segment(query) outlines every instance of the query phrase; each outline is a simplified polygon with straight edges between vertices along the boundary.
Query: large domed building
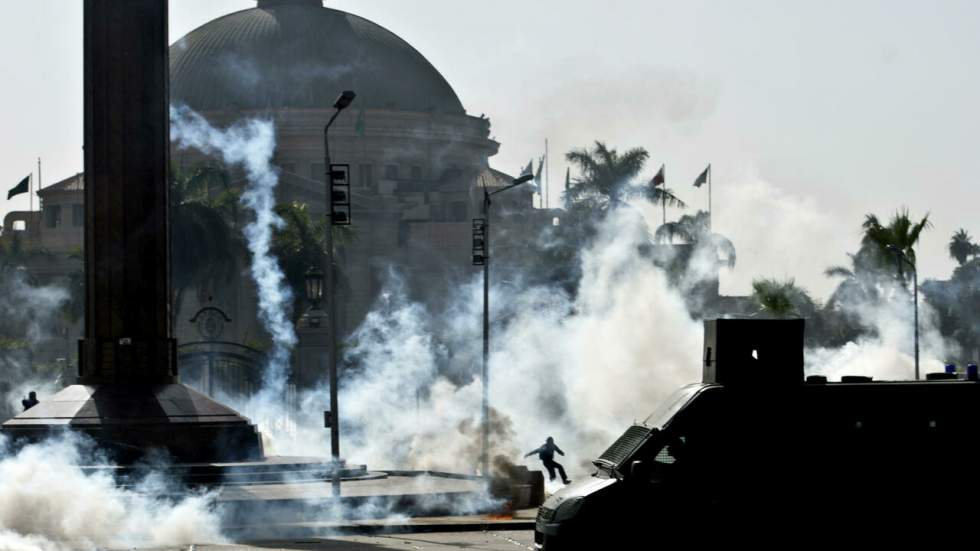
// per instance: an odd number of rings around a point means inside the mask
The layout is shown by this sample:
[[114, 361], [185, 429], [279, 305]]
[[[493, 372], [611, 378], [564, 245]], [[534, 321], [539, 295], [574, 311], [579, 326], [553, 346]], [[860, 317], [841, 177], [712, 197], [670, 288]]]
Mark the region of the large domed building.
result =
[[463, 106], [451, 87], [437, 70], [412, 46], [386, 29], [355, 15], [323, 7], [320, 0], [259, 0], [256, 8], [233, 13], [207, 23], [177, 41], [171, 49], [171, 97], [204, 111], [286, 109], [326, 109], [333, 103], [339, 90], [357, 90], [359, 106], [373, 109], [453, 115], [466, 115]]
[[[281, 170], [279, 202], [303, 202], [311, 213], [321, 216], [325, 212], [323, 128], [335, 110], [331, 107], [342, 90], [353, 90], [358, 96], [351, 107], [343, 111], [330, 130], [331, 161], [351, 165], [354, 242], [343, 249], [341, 263], [347, 284], [339, 313], [341, 328], [350, 331], [372, 306], [389, 266], [407, 275], [416, 299], [433, 300], [447, 296], [443, 288], [459, 274], [471, 272], [471, 220], [479, 213], [481, 186], [505, 184], [508, 177], [489, 168], [488, 158], [496, 153], [499, 145], [490, 138], [490, 121], [483, 116], [470, 116], [446, 79], [411, 45], [383, 27], [355, 15], [323, 6], [320, 0], [259, 0], [256, 7], [220, 17], [190, 32], [171, 46], [171, 100], [188, 106], [220, 126], [253, 116], [273, 119], [277, 130], [276, 164]], [[507, 195], [513, 211], [531, 211], [532, 205], [530, 190]], [[174, 159], [186, 165], [198, 160], [175, 150]]]
[[[279, 203], [301, 202], [312, 215], [323, 216], [325, 209], [323, 128], [334, 112], [332, 106], [341, 91], [352, 90], [358, 94], [351, 107], [342, 112], [330, 130], [331, 161], [351, 165], [353, 242], [342, 247], [338, 261], [344, 281], [339, 314], [340, 337], [354, 329], [374, 304], [390, 267], [404, 275], [412, 298], [435, 305], [447, 296], [446, 287], [475, 274], [471, 261], [472, 218], [479, 217], [483, 187], [509, 184], [509, 177], [490, 168], [488, 160], [500, 146], [490, 136], [490, 121], [484, 116], [470, 116], [452, 87], [433, 65], [407, 42], [381, 26], [352, 14], [325, 7], [320, 0], [258, 0], [256, 7], [232, 13], [206, 23], [175, 42], [170, 49], [170, 101], [186, 105], [220, 127], [255, 116], [275, 122], [277, 145], [274, 162], [280, 170]], [[78, 221], [84, 178], [78, 174], [41, 190], [43, 213], [11, 213], [4, 224], [31, 230], [22, 233], [51, 252], [70, 252], [81, 247], [83, 229]], [[200, 338], [189, 318], [202, 307], [215, 306], [231, 314], [220, 339], [245, 343], [262, 339], [255, 313], [254, 288], [244, 272], [238, 284], [183, 298], [176, 335], [184, 342]], [[500, 196], [495, 205], [496, 236], [507, 229], [550, 218], [534, 214], [531, 190], [517, 189]], [[206, 159], [197, 152], [173, 149], [173, 164], [188, 171]]]

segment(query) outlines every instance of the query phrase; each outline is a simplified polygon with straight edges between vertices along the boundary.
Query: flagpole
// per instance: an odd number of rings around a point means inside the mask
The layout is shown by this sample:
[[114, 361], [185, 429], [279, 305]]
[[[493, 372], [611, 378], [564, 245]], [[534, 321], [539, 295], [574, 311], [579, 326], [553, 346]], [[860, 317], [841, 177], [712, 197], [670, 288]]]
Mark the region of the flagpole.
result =
[[546, 137], [545, 142], [545, 170], [544, 183], [545, 197], [544, 195], [545, 203], [544, 207], [545, 209], [549, 208], [549, 167], [549, 157], [548, 140]]
[[[41, 159], [42, 158], [38, 157], [38, 183], [37, 190], [40, 191], [42, 184], [42, 172]], [[31, 194], [31, 199], [33, 200], [33, 191]], [[31, 201], [32, 204], [34, 202], [32, 201]]]
[[662, 165], [661, 171], [663, 176], [662, 193], [663, 217], [663, 225], [666, 225], [666, 203], [667, 197], [666, 178], [665, 165]]
[[709, 197], [709, 232], [712, 228], [712, 216], [713, 218], [712, 209], [712, 172], [711, 165], [709, 162], [708, 169], [708, 175]]
[[566, 167], [566, 176], [564, 186], [564, 190], [562, 196], [562, 208], [566, 208], [568, 199], [568, 191], [570, 180], [570, 167]]

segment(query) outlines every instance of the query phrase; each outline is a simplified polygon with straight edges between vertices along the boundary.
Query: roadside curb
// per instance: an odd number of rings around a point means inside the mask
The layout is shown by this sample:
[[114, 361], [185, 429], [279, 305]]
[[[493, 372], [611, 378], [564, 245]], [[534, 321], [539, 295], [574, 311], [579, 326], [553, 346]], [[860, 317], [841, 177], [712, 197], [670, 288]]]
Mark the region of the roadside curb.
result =
[[450, 532], [504, 531], [517, 530], [533, 530], [535, 525], [534, 520], [504, 520], [506, 521], [421, 523], [409, 523], [388, 524], [378, 523], [323, 525], [308, 524], [257, 526], [242, 527], [242, 529], [229, 528], [224, 531], [235, 540], [244, 543], [250, 540], [259, 541], [281, 538], [314, 538], [335, 535], [363, 535]]

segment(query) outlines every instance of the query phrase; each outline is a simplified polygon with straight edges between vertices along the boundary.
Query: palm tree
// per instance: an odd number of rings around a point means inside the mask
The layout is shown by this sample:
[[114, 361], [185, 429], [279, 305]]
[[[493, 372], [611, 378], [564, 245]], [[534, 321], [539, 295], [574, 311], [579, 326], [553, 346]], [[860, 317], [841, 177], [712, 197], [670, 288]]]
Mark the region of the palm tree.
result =
[[948, 250], [951, 257], [956, 260], [959, 265], [963, 266], [969, 258], [977, 255], [980, 251], [980, 246], [972, 242], [972, 239], [966, 230], [961, 228], [955, 233], [954, 233], [948, 246]]
[[710, 214], [705, 211], [699, 211], [693, 215], [683, 215], [677, 222], [670, 222], [662, 225], [656, 230], [654, 238], [657, 243], [672, 242], [674, 238], [679, 238], [684, 242], [690, 245], [695, 249], [706, 246], [713, 250], [718, 259], [719, 265], [725, 265], [729, 268], [733, 268], [736, 262], [736, 252], [733, 243], [727, 238], [710, 230]]
[[861, 304], [876, 300], [880, 294], [876, 285], [877, 281], [874, 270], [869, 269], [867, 262], [860, 253], [856, 254], [848, 254], [852, 266], [837, 265], [827, 268], [824, 272], [825, 277], [841, 278], [841, 282], [827, 301], [828, 306], [849, 303], [856, 303]]
[[668, 206], [672, 207], [683, 208], [687, 206], [682, 200], [677, 197], [671, 189], [667, 188], [665, 184], [657, 184], [653, 179], [642, 187], [642, 195], [652, 203], [661, 205], [663, 210], [663, 223], [666, 224], [666, 210]]
[[577, 206], [600, 212], [620, 206], [628, 199], [634, 197], [643, 197], [655, 204], [683, 208], [687, 206], [671, 190], [651, 180], [641, 184], [636, 182], [637, 175], [642, 171], [650, 155], [644, 148], [632, 148], [621, 154], [601, 141], [596, 141], [592, 149], [583, 148], [571, 151], [566, 156], [567, 160], [578, 166], [581, 177], [570, 180], [566, 197], [566, 208], [572, 210]]
[[179, 315], [184, 295], [188, 289], [195, 288], [202, 294], [232, 280], [239, 270], [245, 249], [237, 229], [237, 193], [230, 187], [227, 171], [212, 165], [202, 165], [188, 172], [171, 168], [171, 216], [172, 282], [174, 299], [175, 318]]
[[[325, 231], [328, 226], [326, 217], [315, 219], [311, 216], [305, 204], [294, 202], [275, 206], [276, 213], [286, 222], [283, 228], [276, 230], [273, 239], [272, 252], [278, 259], [286, 279], [293, 291], [293, 313], [294, 321], [302, 314], [305, 300], [305, 279], [307, 271], [312, 267], [321, 267], [325, 262]], [[339, 249], [353, 242], [355, 237], [349, 226], [332, 226], [335, 265], [334, 266], [338, 288], [342, 289], [347, 287], [347, 281], [341, 271], [337, 269], [336, 261], [339, 257]], [[346, 292], [337, 294], [346, 296]]]
[[566, 197], [566, 203], [585, 203], [602, 212], [612, 207], [619, 206], [629, 195], [630, 190], [634, 185], [634, 180], [649, 157], [649, 153], [643, 148], [632, 148], [622, 154], [600, 141], [596, 141], [592, 149], [583, 148], [570, 151], [565, 157], [568, 161], [578, 166], [581, 176], [570, 181]]
[[861, 245], [856, 253], [849, 254], [850, 266], [832, 266], [825, 271], [825, 276], [843, 278], [828, 300], [823, 311], [828, 320], [832, 319], [835, 326], [827, 328], [838, 335], [848, 335], [851, 339], [872, 329], [862, 318], [861, 309], [854, 306], [879, 304], [888, 294], [887, 289], [898, 279], [904, 289], [905, 275], [903, 263], [897, 258], [893, 248], [902, 252], [911, 263], [915, 266], [915, 255], [914, 248], [923, 231], [931, 226], [927, 216], [914, 223], [906, 208], [894, 213], [887, 225], [881, 223], [876, 215], [867, 214], [861, 228], [863, 232]]
[[[866, 250], [872, 261], [881, 268], [896, 265], [895, 253], [889, 248], [894, 248], [902, 252], [912, 265], [916, 266], [916, 257], [914, 248], [923, 230], [931, 227], [928, 214], [918, 222], [913, 222], [907, 208], [895, 213], [887, 225], [883, 225], [874, 214], [868, 213], [862, 226], [863, 230], [862, 249]], [[898, 277], [904, 281], [904, 274], [902, 263], [898, 262]]]
[[753, 292], [752, 297], [758, 308], [758, 314], [767, 317], [781, 319], [795, 317], [812, 317], [818, 307], [806, 290], [796, 285], [795, 280], [791, 279], [780, 281], [773, 278], [759, 278], [752, 281]]

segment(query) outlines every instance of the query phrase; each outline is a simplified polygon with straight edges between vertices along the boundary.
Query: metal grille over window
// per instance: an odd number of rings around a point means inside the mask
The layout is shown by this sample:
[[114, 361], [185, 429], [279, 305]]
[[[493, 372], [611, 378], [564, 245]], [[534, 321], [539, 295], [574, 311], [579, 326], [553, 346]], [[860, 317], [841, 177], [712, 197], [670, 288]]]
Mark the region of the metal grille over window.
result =
[[630, 428], [600, 456], [599, 460], [614, 465], [619, 465], [633, 453], [644, 441], [651, 432], [651, 428], [635, 425]]

